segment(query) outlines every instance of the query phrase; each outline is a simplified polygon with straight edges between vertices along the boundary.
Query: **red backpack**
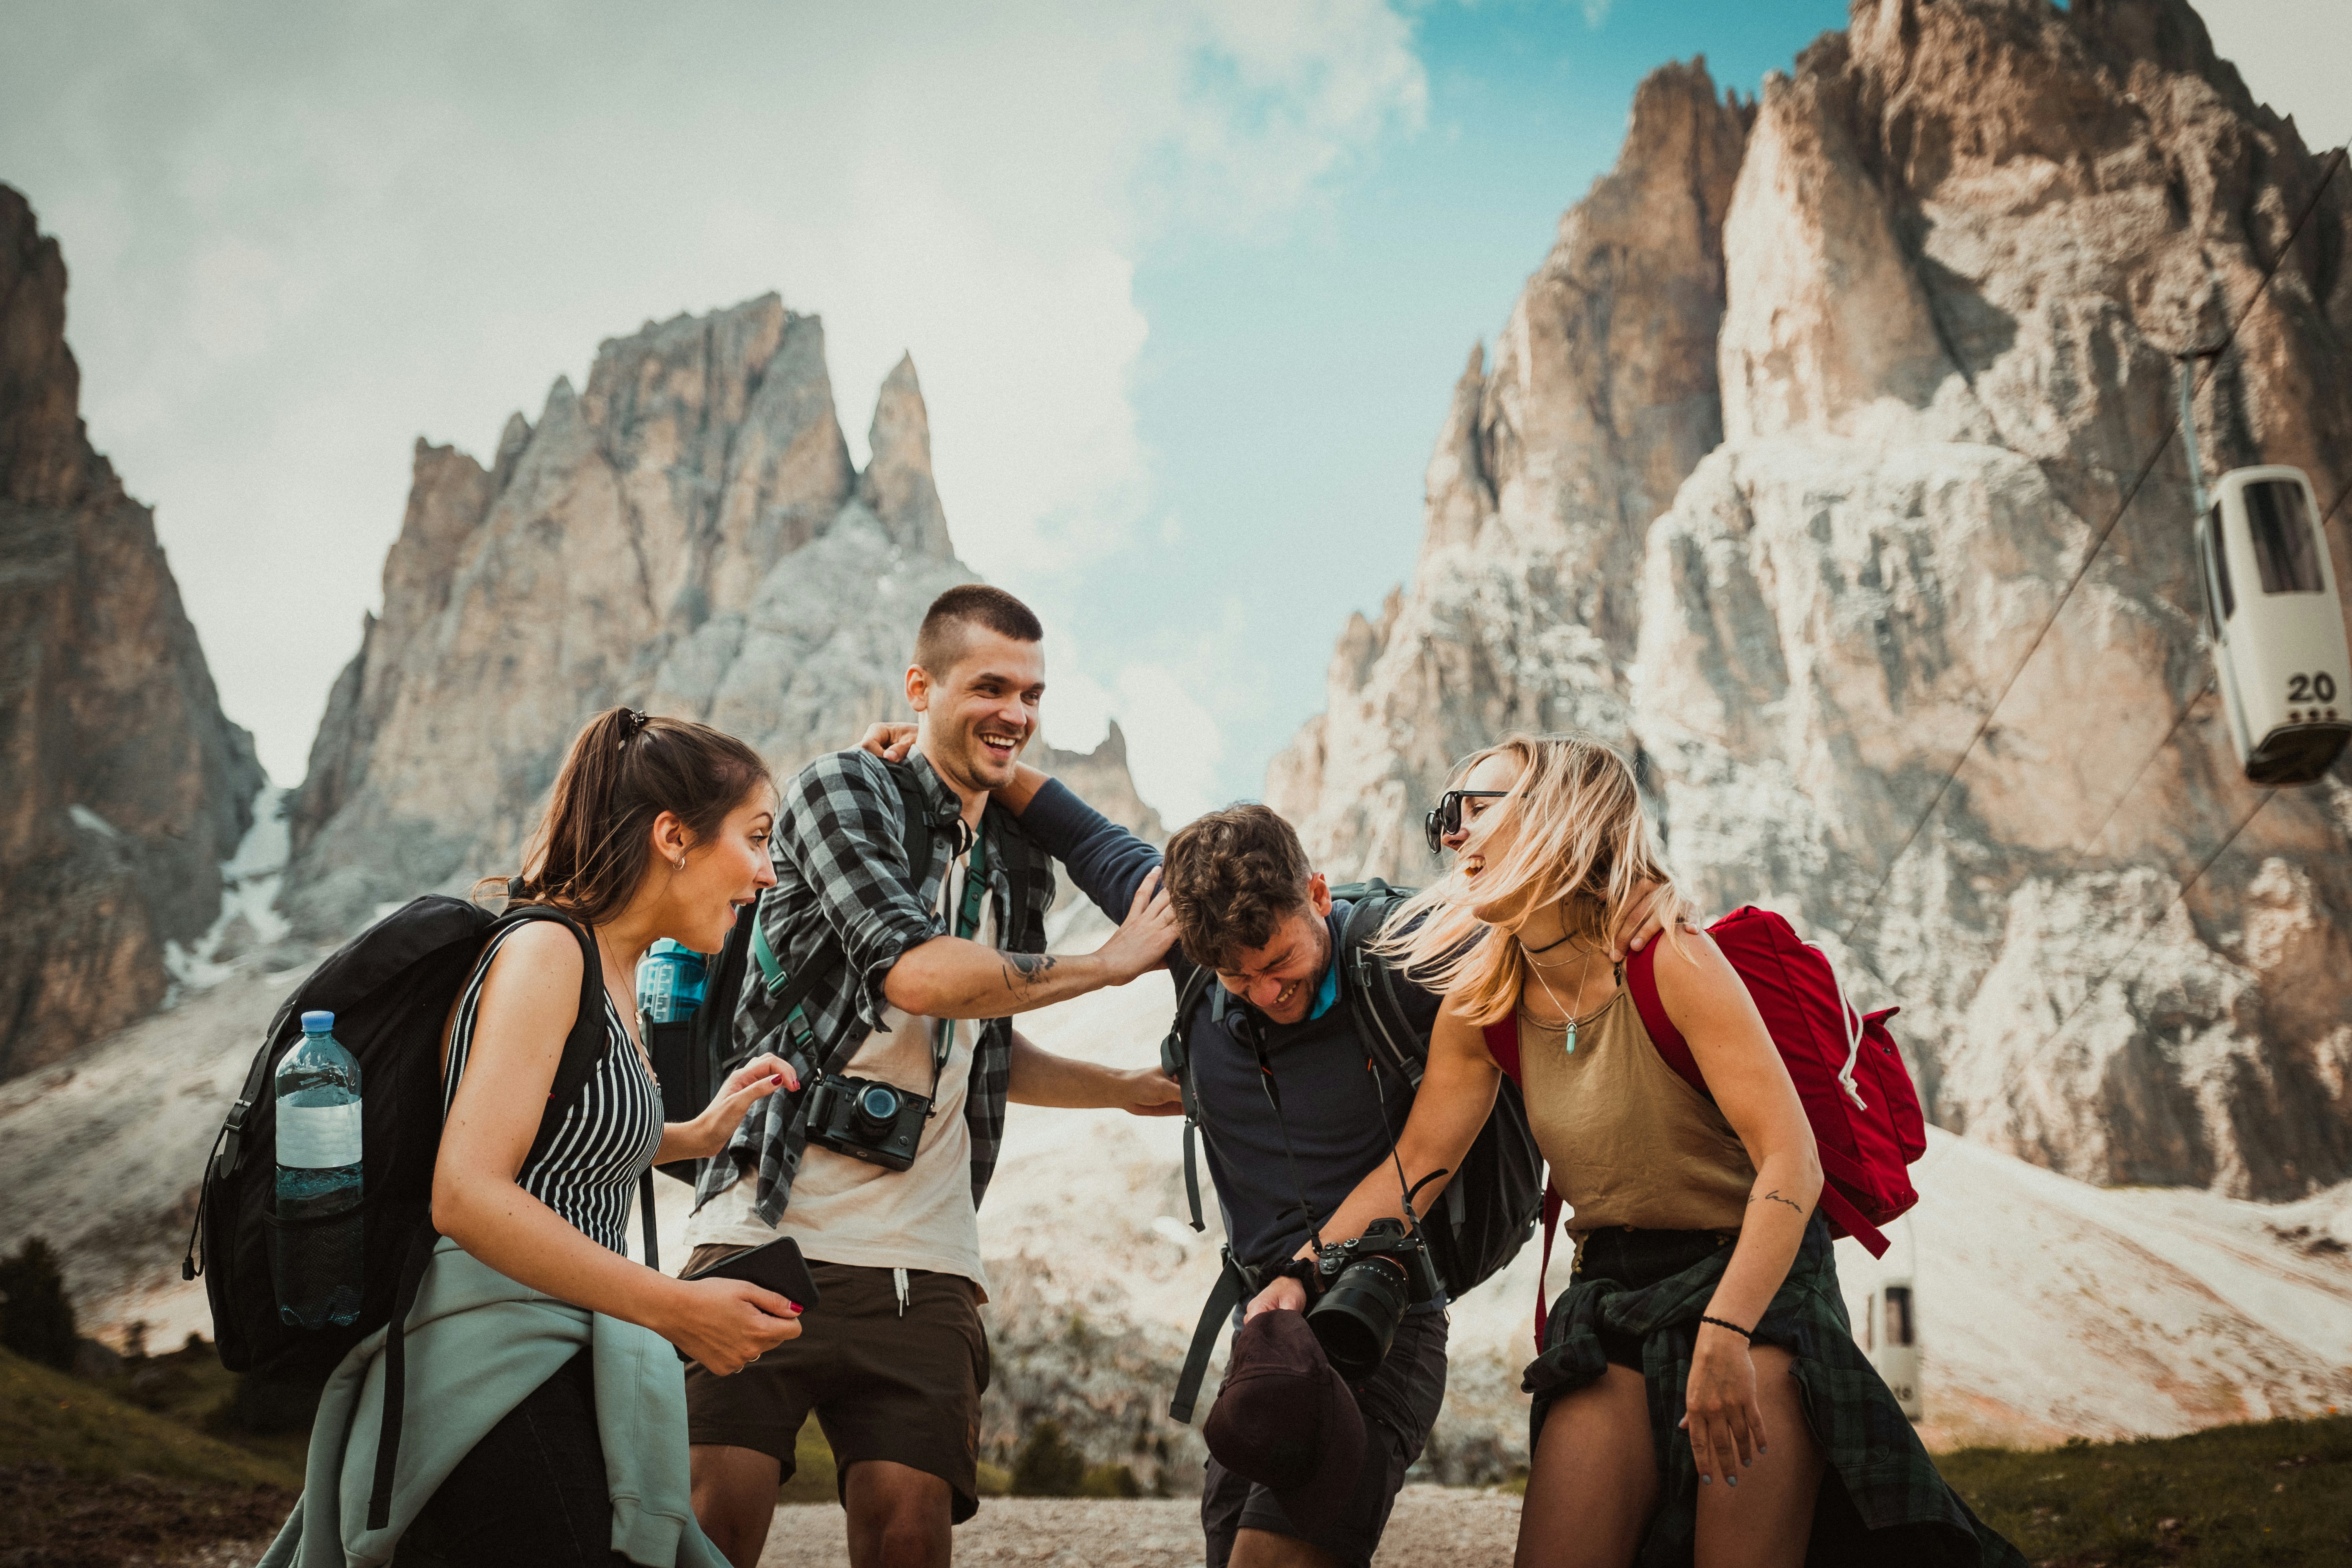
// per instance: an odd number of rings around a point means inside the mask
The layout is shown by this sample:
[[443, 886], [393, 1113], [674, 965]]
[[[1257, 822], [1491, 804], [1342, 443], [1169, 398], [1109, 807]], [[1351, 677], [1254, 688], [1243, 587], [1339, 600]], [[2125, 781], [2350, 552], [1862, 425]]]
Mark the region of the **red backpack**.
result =
[[[1847, 1000], [1830, 963], [1819, 948], [1802, 941], [1783, 916], [1750, 906], [1735, 910], [1707, 930], [1749, 992], [1805, 1108], [1825, 1179], [1819, 1201], [1835, 1236], [1851, 1236], [1877, 1258], [1889, 1245], [1878, 1227], [1907, 1211], [1918, 1201], [1906, 1168], [1925, 1152], [1925, 1122], [1916, 1092], [1885, 1023], [1898, 1008], [1862, 1016]], [[1654, 976], [1656, 941], [1626, 960], [1624, 983], [1662, 1058], [1703, 1095], [1708, 1092], [1696, 1061], [1660, 1002]], [[1489, 1053], [1516, 1084], [1522, 1081], [1516, 1015], [1486, 1026]], [[1548, 1184], [1542, 1217], [1546, 1275], [1562, 1198]], [[1546, 1316], [1540, 1275], [1536, 1330], [1539, 1349]]]

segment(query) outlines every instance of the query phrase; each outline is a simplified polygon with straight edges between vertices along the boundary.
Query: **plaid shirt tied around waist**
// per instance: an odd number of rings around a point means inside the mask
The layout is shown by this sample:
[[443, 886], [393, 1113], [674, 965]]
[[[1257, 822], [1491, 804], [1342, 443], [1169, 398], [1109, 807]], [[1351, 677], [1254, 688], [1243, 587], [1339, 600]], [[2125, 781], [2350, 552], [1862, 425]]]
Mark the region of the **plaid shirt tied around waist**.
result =
[[[2028, 1568], [2017, 1548], [1981, 1521], [1943, 1479], [1895, 1398], [1852, 1336], [1826, 1221], [1814, 1214], [1789, 1272], [1754, 1330], [1754, 1343], [1788, 1350], [1809, 1423], [1839, 1488], [1823, 1487], [1808, 1560], [1853, 1568]], [[1526, 1370], [1522, 1388], [1532, 1396], [1530, 1453], [1555, 1399], [1600, 1380], [1607, 1367], [1604, 1334], [1639, 1340], [1661, 1499], [1634, 1560], [1637, 1568], [1687, 1568], [1695, 1548], [1697, 1471], [1686, 1434], [1680, 1428], [1698, 1327], [1734, 1250], [1737, 1237], [1701, 1232], [1643, 1232], [1637, 1242], [1673, 1270], [1645, 1280], [1609, 1277], [1628, 1270], [1595, 1257], [1601, 1230], [1588, 1237], [1576, 1277], [1548, 1314], [1544, 1350]]]
[[[720, 1156], [706, 1163], [696, 1190], [697, 1207], [748, 1173], [755, 1177], [754, 1205], [762, 1220], [773, 1226], [786, 1206], [804, 1151], [806, 1088], [821, 1070], [838, 1071], [884, 1022], [886, 977], [904, 952], [950, 931], [937, 908], [949, 866], [965, 837], [959, 800], [919, 751], [910, 760], [932, 827], [929, 863], [919, 869], [908, 865], [904, 800], [887, 764], [860, 750], [820, 756], [784, 784], [772, 847], [777, 883], [761, 897], [754, 913], [787, 974], [799, 975], [837, 951], [844, 960], [816, 983], [799, 1008], [821, 1053], [815, 1061], [797, 1046], [758, 970], [746, 973], [733, 1025], [734, 1061], [769, 1050], [791, 1063], [803, 1090], [773, 1094], [751, 1107]], [[1050, 858], [1023, 834], [1015, 818], [991, 802], [981, 823], [998, 948], [1006, 952], [1038, 952], [1045, 949], [1044, 914], [1055, 893]], [[1001, 1152], [1010, 1072], [1012, 1021], [985, 1020], [976, 1041], [965, 1108], [975, 1206], [983, 1196]]]

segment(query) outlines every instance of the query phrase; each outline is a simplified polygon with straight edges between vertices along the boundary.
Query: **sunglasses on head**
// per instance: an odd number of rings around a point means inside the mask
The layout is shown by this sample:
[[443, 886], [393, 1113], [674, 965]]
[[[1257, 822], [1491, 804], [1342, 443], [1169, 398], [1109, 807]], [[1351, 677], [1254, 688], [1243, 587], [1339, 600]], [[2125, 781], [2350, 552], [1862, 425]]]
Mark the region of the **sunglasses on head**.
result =
[[1442, 794], [1438, 805], [1424, 815], [1424, 828], [1426, 840], [1433, 853], [1442, 852], [1444, 837], [1462, 831], [1464, 800], [1473, 798], [1501, 798], [1509, 792], [1499, 790], [1450, 790]]

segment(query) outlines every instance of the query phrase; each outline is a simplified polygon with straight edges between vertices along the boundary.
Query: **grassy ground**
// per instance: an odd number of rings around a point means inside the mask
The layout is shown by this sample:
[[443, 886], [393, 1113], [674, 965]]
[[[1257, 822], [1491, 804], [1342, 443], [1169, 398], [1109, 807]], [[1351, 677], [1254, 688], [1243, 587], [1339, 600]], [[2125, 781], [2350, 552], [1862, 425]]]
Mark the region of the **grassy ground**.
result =
[[[2183, 1436], [2095, 1445], [2079, 1439], [2053, 1450], [1974, 1448], [1937, 1456], [1937, 1469], [1979, 1517], [2011, 1540], [2037, 1568], [2137, 1568], [2175, 1564], [2184, 1568], [2342, 1568], [2352, 1563], [2352, 1415], [2222, 1426]], [[1523, 1475], [1502, 1489], [1523, 1494]]]
[[2352, 1415], [2220, 1427], [2183, 1436], [2106, 1445], [2074, 1444], [2050, 1450], [1969, 1449], [1937, 1458], [1942, 1473], [1985, 1521], [2006, 1534], [2032, 1562], [2069, 1568], [2177, 1563], [2201, 1568], [2352, 1563]]
[[38, 1463], [67, 1474], [98, 1477], [139, 1473], [163, 1479], [280, 1488], [290, 1494], [300, 1488], [300, 1464], [260, 1454], [194, 1428], [185, 1417], [142, 1408], [107, 1390], [0, 1351], [0, 1468]]
[[142, 1558], [158, 1562], [220, 1540], [249, 1540], [275, 1534], [300, 1488], [299, 1468], [202, 1433], [173, 1416], [145, 1409], [102, 1389], [0, 1351], [0, 1561], [14, 1568], [96, 1568]]

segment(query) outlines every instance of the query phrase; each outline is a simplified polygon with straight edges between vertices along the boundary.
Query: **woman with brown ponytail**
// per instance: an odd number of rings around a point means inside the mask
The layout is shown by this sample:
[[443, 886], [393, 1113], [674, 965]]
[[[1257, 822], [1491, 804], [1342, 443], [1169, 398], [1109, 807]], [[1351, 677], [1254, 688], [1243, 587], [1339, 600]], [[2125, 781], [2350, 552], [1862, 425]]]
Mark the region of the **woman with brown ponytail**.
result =
[[[791, 1082], [783, 1063], [764, 1056], [735, 1073], [695, 1121], [663, 1124], [660, 1095], [635, 1023], [633, 978], [638, 960], [659, 937], [709, 953], [773, 879], [766, 843], [777, 799], [764, 763], [741, 742], [701, 725], [614, 709], [592, 721], [572, 743], [511, 895], [568, 917], [515, 924], [492, 941], [454, 1009], [444, 1041], [445, 1124], [433, 1181], [432, 1219], [443, 1239], [409, 1326], [414, 1345], [466, 1345], [480, 1366], [466, 1394], [505, 1410], [436, 1485], [400, 1542], [396, 1565], [722, 1563], [694, 1524], [686, 1488], [685, 1400], [677, 1352], [724, 1375], [800, 1332], [796, 1305], [747, 1282], [671, 1279], [624, 1252], [631, 1193], [649, 1164], [717, 1154], [750, 1104]], [[589, 934], [600, 970], [607, 1047], [586, 1088], [537, 1153], [533, 1142], [583, 993], [586, 955], [574, 926]], [[550, 1335], [577, 1336], [585, 1310], [588, 1342], [533, 1388], [499, 1384], [507, 1367], [546, 1360]], [[415, 1453], [429, 1469], [434, 1433], [414, 1431], [400, 1450], [404, 1476]], [[459, 1419], [454, 1411], [410, 1405], [411, 1428]], [[616, 1454], [604, 1436], [618, 1429], [643, 1435]]]
[[[1632, 1564], [2017, 1564], [2023, 1560], [1944, 1485], [1896, 1404], [1852, 1340], [1818, 1197], [1823, 1179], [1805, 1110], [1743, 982], [1711, 940], [1681, 921], [1684, 902], [1654, 851], [1631, 766], [1591, 737], [1513, 735], [1467, 762], [1461, 781], [1465, 829], [1454, 871], [1399, 909], [1382, 941], [1418, 982], [1443, 994], [1425, 1077], [1398, 1148], [1407, 1175], [1439, 1171], [1416, 1201], [1425, 1214], [1489, 1115], [1502, 1074], [1485, 1030], [1515, 1026], [1527, 1111], [1576, 1248], [1568, 1288], [1553, 1305], [1524, 1385], [1533, 1394], [1531, 1462], [1517, 1557], [1520, 1568], [1625, 1568]], [[1627, 991], [1607, 934], [1654, 888], [1656, 992], [1703, 1073], [1703, 1094], [1664, 1063]], [[1358, 1235], [1374, 1215], [1402, 1214], [1397, 1176], [1382, 1171], [1363, 1182], [1323, 1230], [1327, 1243]]]

